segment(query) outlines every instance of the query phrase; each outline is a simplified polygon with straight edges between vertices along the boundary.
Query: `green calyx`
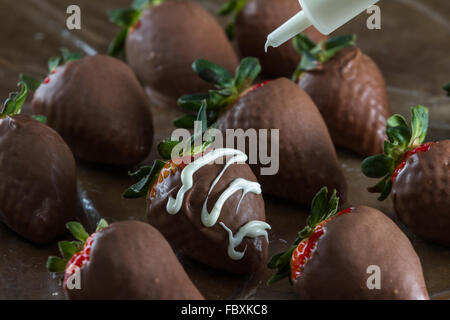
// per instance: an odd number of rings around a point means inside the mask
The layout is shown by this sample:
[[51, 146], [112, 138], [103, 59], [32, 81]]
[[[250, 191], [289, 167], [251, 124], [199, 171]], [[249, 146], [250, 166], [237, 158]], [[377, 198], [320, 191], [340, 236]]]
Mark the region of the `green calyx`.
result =
[[380, 193], [378, 200], [382, 201], [388, 197], [392, 188], [392, 176], [397, 168], [403, 160], [406, 153], [421, 145], [424, 141], [427, 133], [428, 125], [428, 109], [423, 106], [419, 105], [411, 109], [411, 127], [409, 127], [404, 117], [398, 114], [392, 116], [387, 120], [386, 133], [389, 139], [384, 142], [384, 153], [368, 157], [362, 163], [362, 171], [365, 176], [372, 178], [383, 178], [376, 185], [368, 189], [369, 192], [376, 193]]
[[288, 276], [292, 285], [292, 280], [290, 277], [290, 263], [293, 253], [300, 242], [310, 237], [316, 227], [322, 222], [335, 216], [337, 213], [339, 203], [339, 199], [336, 195], [336, 190], [334, 190], [330, 198], [328, 200], [328, 189], [324, 186], [315, 196], [312, 201], [310, 213], [306, 221], [306, 225], [299, 233], [291, 248], [284, 252], [274, 255], [270, 260], [268, 264], [268, 268], [277, 270], [276, 272], [268, 281], [269, 285], [282, 279]]
[[230, 40], [233, 40], [235, 36], [235, 22], [237, 17], [243, 8], [246, 4], [248, 0], [229, 0], [219, 9], [218, 14], [220, 16], [226, 16], [231, 15], [231, 21], [227, 26], [225, 30], [227, 35]]
[[20, 114], [22, 107], [26, 99], [28, 90], [27, 84], [22, 80], [17, 83], [17, 85], [20, 89], [19, 91], [10, 93], [8, 98], [4, 102], [2, 110], [0, 112], [0, 119], [18, 114]]
[[[192, 66], [194, 71], [199, 77], [215, 86], [216, 90], [211, 90], [207, 93], [194, 94], [184, 95], [178, 99], [178, 105], [187, 110], [194, 112], [198, 112], [205, 100], [206, 106], [207, 123], [210, 124], [214, 123], [222, 112], [230, 105], [239, 98], [242, 93], [251, 87], [254, 81], [261, 71], [261, 67], [258, 58], [248, 57], [243, 59], [237, 68], [234, 77], [224, 68], [207, 60], [199, 59], [194, 62]], [[176, 127], [189, 129], [193, 128], [194, 115], [191, 114], [180, 117], [173, 122]]]
[[[64, 272], [66, 268], [68, 262], [72, 256], [83, 249], [84, 244], [88, 238], [89, 235], [84, 228], [79, 222], [68, 222], [66, 225], [67, 228], [77, 240], [75, 241], [62, 241], [58, 242], [58, 246], [61, 256], [61, 257], [54, 256], [50, 256], [47, 261], [46, 267], [49, 272]], [[101, 219], [97, 225], [95, 233], [108, 226], [108, 224], [105, 219]]]
[[[62, 55], [58, 56], [50, 57], [48, 61], [48, 76], [57, 68], [61, 65], [69, 62], [81, 59], [83, 57], [82, 53], [75, 52], [71, 52], [66, 48], [60, 48], [61, 54]], [[34, 91], [41, 85], [42, 81], [31, 76], [26, 74], [20, 73], [20, 79], [27, 84], [29, 90]]]
[[144, 197], [148, 194], [149, 190], [155, 183], [161, 171], [168, 161], [173, 158], [172, 154], [175, 147], [180, 146], [180, 151], [176, 155], [180, 157], [187, 156], [193, 156], [203, 151], [212, 144], [213, 138], [199, 144], [195, 142], [200, 138], [201, 138], [208, 128], [207, 122], [206, 109], [206, 101], [204, 101], [195, 120], [196, 121], [201, 124], [201, 130], [198, 135], [192, 135], [188, 141], [181, 146], [182, 142], [169, 139], [166, 139], [159, 143], [157, 147], [160, 157], [164, 160], [156, 159], [151, 166], [143, 166], [135, 172], [129, 172], [129, 176], [139, 180], [138, 182], [129, 187], [123, 194], [123, 198], [139, 198]]
[[130, 8], [124, 8], [112, 10], [108, 11], [108, 17], [111, 22], [121, 27], [121, 31], [117, 35], [110, 44], [108, 48], [108, 55], [115, 57], [123, 57], [125, 60], [125, 44], [126, 38], [131, 27], [132, 27], [139, 21], [143, 11], [148, 7], [152, 5], [157, 5], [161, 4], [165, 0], [134, 0]]
[[292, 77], [292, 81], [298, 82], [302, 74], [305, 72], [317, 69], [323, 64], [327, 62], [339, 52], [344, 49], [355, 45], [356, 35], [346, 35], [330, 38], [329, 40], [316, 43], [303, 33], [301, 33], [293, 38], [293, 45], [296, 51], [300, 53], [302, 57]]
[[448, 83], [444, 86], [443, 85], [443, 89], [447, 92], [447, 96], [449, 96], [450, 98], [450, 82]]

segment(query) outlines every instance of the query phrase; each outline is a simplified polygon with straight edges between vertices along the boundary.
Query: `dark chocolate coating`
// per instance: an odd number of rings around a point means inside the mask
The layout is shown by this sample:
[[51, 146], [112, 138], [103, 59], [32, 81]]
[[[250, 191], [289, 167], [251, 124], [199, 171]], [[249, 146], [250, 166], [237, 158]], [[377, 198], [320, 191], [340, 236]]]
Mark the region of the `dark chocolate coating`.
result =
[[[375, 209], [363, 206], [356, 206], [354, 211], [337, 217], [325, 225], [326, 232], [318, 241], [316, 250], [309, 261], [305, 265], [299, 278], [293, 281], [294, 288], [301, 299], [323, 299], [398, 300], [416, 300], [429, 299], [424, 280], [420, 261], [410, 242], [394, 222], [381, 212]], [[372, 265], [379, 266], [381, 275], [380, 289], [368, 289], [367, 281], [374, 271], [367, 273], [367, 268]]]
[[[160, 230], [175, 249], [192, 258], [215, 268], [235, 273], [249, 273], [258, 269], [266, 263], [268, 251], [268, 244], [263, 236], [255, 238], [245, 237], [243, 241], [235, 250], [242, 251], [247, 247], [244, 257], [240, 260], [232, 260], [227, 253], [229, 241], [227, 231], [218, 223], [223, 222], [235, 235], [241, 226], [252, 220], [265, 221], [265, 210], [262, 196], [250, 192], [245, 195], [241, 202], [238, 211], [237, 207], [242, 195], [242, 191], [238, 191], [228, 198], [223, 207], [217, 222], [214, 226], [208, 228], [203, 225], [201, 219], [201, 213], [204, 201], [213, 182], [223, 168], [225, 164], [213, 164], [203, 166], [193, 176], [193, 187], [185, 193], [183, 204], [179, 212], [173, 216], [166, 212], [166, 207], [169, 195], [175, 198], [181, 184], [180, 171], [164, 180], [155, 187], [156, 193], [155, 198], [147, 200], [147, 217], [150, 223]], [[209, 213], [218, 198], [235, 178], [242, 178], [251, 181], [257, 181], [249, 166], [245, 164], [231, 164], [226, 170], [210, 194], [207, 206]]]
[[[269, 34], [301, 10], [301, 8], [297, 0], [249, 0], [237, 17], [235, 27], [237, 44], [242, 57], [251, 56], [259, 58], [262, 68], [262, 72], [267, 75], [291, 77], [300, 61], [301, 56], [294, 48], [291, 40], [276, 48], [269, 48], [267, 53], [264, 52], [264, 47], [268, 33]], [[319, 42], [327, 39], [327, 36], [323, 35], [313, 27], [310, 27], [303, 32], [314, 41]]]
[[184, 0], [182, 1], [167, 1], [159, 5], [152, 5], [143, 12], [140, 20], [141, 26], [129, 33], [126, 42], [127, 61], [140, 80], [156, 91], [176, 99], [185, 94], [207, 91], [212, 86], [196, 75], [192, 69], [192, 63], [199, 58], [206, 59], [222, 66], [229, 71], [233, 73], [238, 64], [238, 59], [222, 28], [211, 14], [194, 2]]
[[50, 82], [39, 86], [32, 101], [33, 113], [45, 115], [49, 125], [59, 132], [71, 148], [74, 154], [81, 159], [105, 164], [131, 166], [140, 162], [149, 154], [153, 139], [153, 129], [152, 118], [146, 96], [143, 90], [132, 71], [125, 63], [117, 59], [102, 55], [87, 56], [79, 60], [70, 62], [58, 67], [55, 74], [49, 76]]
[[423, 238], [443, 245], [450, 246], [450, 140], [444, 140], [432, 144], [428, 152], [418, 152], [410, 157], [406, 162], [405, 166], [399, 173], [394, 182], [392, 192], [395, 210], [401, 222], [410, 230], [417, 235]]
[[383, 153], [383, 145], [386, 137], [385, 132], [387, 118], [391, 116], [385, 81], [379, 69], [373, 60], [355, 47], [342, 50], [334, 57], [323, 65], [321, 69], [307, 72], [301, 77], [299, 84], [311, 97], [321, 112], [327, 125], [334, 143], [338, 146], [344, 147], [357, 153], [366, 156]]
[[35, 243], [49, 243], [66, 232], [65, 223], [75, 219], [76, 187], [76, 167], [74, 158], [71, 151], [59, 134], [48, 126], [25, 115], [16, 115], [0, 119], [0, 220], [21, 236]]
[[92, 300], [99, 299], [156, 300], [179, 300], [204, 299], [200, 293], [188, 277], [168, 243], [158, 230], [146, 223], [135, 221], [127, 221], [114, 223], [98, 232], [91, 247], [90, 260], [86, 266], [82, 268], [80, 273], [81, 289], [64, 289], [70, 299], [87, 299]]
[[[218, 121], [218, 129], [225, 133], [225, 129], [236, 129], [241, 128], [245, 131], [251, 128], [258, 129], [279, 129], [279, 172], [274, 175], [260, 175], [260, 168], [266, 166], [259, 163], [250, 165], [261, 184], [264, 193], [291, 200], [302, 204], [309, 205], [314, 196], [325, 185], [330, 190], [336, 189], [343, 202], [346, 197], [346, 181], [327, 128], [320, 113], [309, 96], [293, 82], [285, 78], [279, 78], [239, 98], [234, 105], [222, 114]], [[271, 136], [269, 130], [268, 137], [269, 145], [266, 149], [271, 150]]]

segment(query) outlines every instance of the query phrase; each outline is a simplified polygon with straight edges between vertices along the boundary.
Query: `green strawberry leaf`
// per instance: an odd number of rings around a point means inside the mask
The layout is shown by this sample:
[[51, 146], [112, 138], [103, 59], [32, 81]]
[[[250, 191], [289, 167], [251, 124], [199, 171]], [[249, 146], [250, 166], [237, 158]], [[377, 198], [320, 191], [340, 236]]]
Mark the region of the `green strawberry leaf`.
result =
[[203, 101], [209, 98], [209, 93], [202, 93], [198, 94], [194, 94], [184, 95], [179, 98], [177, 102], [179, 106], [180, 106], [185, 109], [193, 111], [198, 111], [203, 103]]
[[225, 30], [227, 35], [230, 40], [234, 40], [235, 30], [235, 24], [237, 17], [247, 2], [247, 0], [229, 0], [219, 9], [218, 14], [220, 16], [224, 16], [231, 15], [231, 21], [227, 26]]
[[75, 238], [83, 243], [86, 241], [89, 236], [89, 235], [84, 228], [81, 223], [73, 221], [67, 223], [66, 226]]
[[116, 9], [108, 11], [108, 15], [109, 21], [123, 28], [128, 28], [135, 24], [139, 19], [141, 14], [141, 10], [130, 8], [123, 8], [119, 9]]
[[318, 57], [320, 62], [325, 63], [337, 54], [337, 53], [346, 48], [351, 47], [356, 45], [356, 35], [352, 34], [353, 35], [347, 35], [339, 36], [332, 38], [325, 42], [324, 50], [318, 53]]
[[293, 253], [300, 242], [310, 237], [317, 225], [326, 220], [336, 215], [337, 213], [339, 203], [339, 199], [336, 195], [336, 190], [334, 190], [330, 198], [328, 200], [328, 189], [324, 186], [315, 196], [312, 201], [310, 214], [307, 219], [305, 227], [299, 232], [299, 236], [288, 250], [277, 254], [272, 257], [267, 265], [268, 269], [277, 269], [276, 273], [269, 279], [268, 284], [271, 284], [288, 276], [292, 285], [290, 277], [290, 263]]
[[179, 117], [174, 120], [174, 125], [178, 128], [193, 129], [194, 127], [194, 123], [196, 119], [196, 116], [190, 114], [188, 115], [184, 115]]
[[[243, 87], [247, 87], [252, 84], [257, 77], [261, 71], [261, 67], [257, 58], [249, 57], [245, 57], [241, 62], [236, 71], [235, 80], [235, 85], [239, 91]], [[229, 95], [231, 95], [231, 91], [230, 93]]]
[[411, 121], [412, 137], [410, 143], [410, 147], [412, 148], [416, 147], [420, 145], [424, 142], [427, 132], [428, 128], [428, 124], [429, 114], [428, 109], [423, 106], [419, 105], [412, 108], [411, 113], [412, 114]]
[[146, 196], [150, 188], [156, 180], [161, 170], [167, 162], [160, 160], [155, 160], [152, 166], [144, 166], [136, 172], [128, 174], [131, 176], [140, 179], [138, 182], [131, 186], [121, 195], [125, 198], [138, 198]]
[[383, 153], [366, 158], [362, 163], [361, 167], [363, 174], [371, 178], [384, 178], [373, 187], [367, 189], [372, 193], [380, 193], [378, 200], [382, 201], [388, 197], [391, 191], [393, 183], [392, 178], [395, 171], [404, 159], [406, 153], [421, 145], [425, 139], [428, 127], [428, 109], [420, 105], [411, 109], [411, 129], [408, 125], [404, 117], [398, 114], [393, 115], [387, 120], [386, 131], [388, 138], [384, 143]]
[[41, 81], [33, 77], [23, 73], [20, 73], [19, 77], [21, 81], [23, 81], [27, 86], [28, 90], [32, 91], [36, 91], [39, 86], [41, 85]]
[[109, 45], [108, 50], [107, 52], [109, 56], [116, 57], [125, 56], [125, 43], [128, 33], [129, 28], [125, 27], [127, 28], [122, 28], [118, 35], [113, 39]]
[[47, 124], [47, 117], [43, 115], [32, 115], [32, 118], [44, 124]]
[[66, 48], [61, 48], [61, 52], [63, 61], [65, 63], [72, 61], [78, 60], [82, 58], [83, 56], [83, 54], [81, 53], [71, 52]]
[[48, 271], [51, 272], [58, 272], [56, 273], [64, 272], [67, 264], [67, 262], [66, 260], [59, 257], [53, 256], [49, 256], [46, 265]]
[[10, 93], [8, 98], [4, 102], [2, 110], [0, 110], [0, 119], [8, 116], [12, 116], [20, 113], [23, 105], [26, 99], [28, 90], [26, 83], [24, 81], [20, 81], [16, 84], [20, 89], [20, 91]]
[[172, 159], [172, 152], [173, 148], [179, 144], [181, 142], [168, 139], [166, 139], [159, 143], [157, 148], [160, 155], [164, 160], [168, 160]]
[[[260, 74], [261, 68], [258, 59], [249, 57], [243, 59], [236, 71], [234, 77], [225, 69], [209, 61], [200, 59], [196, 60], [193, 64], [193, 69], [203, 80], [207, 80], [216, 85], [217, 90], [211, 90], [207, 93], [200, 93], [184, 95], [178, 99], [178, 104], [185, 109], [199, 113], [202, 105], [205, 104], [206, 113], [206, 118], [208, 125], [216, 122], [221, 113], [228, 107], [234, 103], [241, 95], [244, 92], [252, 86], [253, 80]], [[187, 127], [187, 122], [189, 119], [189, 125], [193, 117], [185, 117], [176, 120], [175, 125], [182, 127]]]
[[76, 253], [83, 249], [83, 242], [79, 241], [60, 241], [59, 243], [58, 241], [58, 246], [61, 256], [67, 261]]
[[393, 159], [384, 154], [376, 154], [378, 155], [371, 156], [363, 160], [361, 167], [364, 175], [371, 178], [380, 178], [386, 176], [390, 172], [392, 165]]
[[53, 57], [49, 58], [48, 63], [48, 69], [50, 73], [53, 71], [60, 65], [61, 61], [61, 57], [57, 56], [58, 57]]
[[219, 88], [224, 88], [229, 87], [233, 85], [233, 78], [231, 74], [224, 68], [218, 65], [207, 60], [201, 59], [196, 59], [193, 64], [192, 67], [195, 73], [201, 78], [206, 81], [215, 85]]
[[132, 4], [131, 8], [137, 10], [142, 10], [149, 6], [152, 2], [154, 5], [156, 1], [158, 5], [160, 3], [163, 1], [159, 1], [153, 0], [155, 1], [147, 0], [134, 0]]
[[317, 69], [321, 65], [325, 63], [335, 56], [340, 51], [348, 47], [355, 46], [356, 35], [347, 35], [334, 37], [325, 42], [316, 43], [303, 33], [301, 33], [293, 38], [293, 44], [294, 48], [302, 57], [292, 77], [292, 81], [298, 82], [303, 72], [305, 72]]
[[97, 232], [103, 229], [104, 227], [105, 229], [108, 225], [107, 221], [104, 219], [100, 219], [97, 225], [95, 233], [96, 232]]

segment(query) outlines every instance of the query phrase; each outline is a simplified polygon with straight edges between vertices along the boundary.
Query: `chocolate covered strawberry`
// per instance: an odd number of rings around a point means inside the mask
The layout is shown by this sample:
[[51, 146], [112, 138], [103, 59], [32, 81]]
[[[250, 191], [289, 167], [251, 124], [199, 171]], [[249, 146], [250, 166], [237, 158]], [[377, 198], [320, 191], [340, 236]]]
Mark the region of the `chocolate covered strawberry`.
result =
[[[295, 69], [298, 63], [299, 57], [291, 42], [289, 42], [275, 49], [264, 52], [264, 47], [267, 35], [301, 10], [298, 1], [286, 0], [229, 0], [219, 11], [219, 15], [231, 15], [231, 22], [227, 28], [228, 37], [232, 39], [235, 35], [240, 53], [242, 57], [251, 56], [257, 57], [260, 60], [264, 74], [275, 76], [285, 76], [289, 77]], [[317, 42], [327, 39], [327, 37], [318, 32], [314, 27], [310, 27], [303, 32]]]
[[81, 57], [63, 51], [63, 58], [52, 58], [49, 63], [50, 74], [45, 79], [37, 88], [32, 102], [33, 113], [46, 115], [49, 125], [59, 132], [71, 148], [74, 154], [81, 159], [104, 164], [131, 166], [140, 162], [149, 154], [153, 138], [153, 130], [152, 117], [147, 99], [143, 90], [132, 71], [124, 62], [111, 57], [101, 55]]
[[[252, 159], [251, 166], [262, 186], [264, 193], [305, 204], [309, 204], [314, 196], [324, 185], [338, 190], [340, 196], [345, 198], [346, 190], [346, 182], [327, 128], [321, 115], [311, 98], [293, 82], [285, 78], [281, 78], [254, 85], [252, 83], [261, 70], [258, 60], [254, 58], [244, 58], [237, 70], [234, 77], [221, 67], [205, 60], [197, 60], [193, 65], [195, 72], [202, 78], [214, 84], [217, 89], [205, 94], [194, 94], [181, 97], [178, 102], [182, 107], [192, 110], [198, 109], [203, 99], [207, 99], [208, 123], [217, 122], [217, 127], [226, 135], [227, 129], [235, 129], [235, 138], [243, 140], [248, 132], [256, 130], [258, 152], [263, 153], [265, 146], [267, 154], [271, 153], [276, 162], [270, 167], [258, 159]], [[187, 115], [175, 121], [176, 126], [192, 127], [192, 115]], [[261, 140], [261, 132], [267, 132], [267, 140]], [[248, 143], [246, 143], [246, 153], [251, 156]]]
[[47, 265], [49, 272], [64, 272], [64, 289], [69, 299], [150, 299], [155, 300], [204, 299], [187, 275], [164, 237], [154, 228], [146, 223], [135, 221], [118, 222], [108, 225], [104, 219], [99, 222], [96, 232], [90, 235], [86, 232], [82, 225], [77, 222], [71, 222], [66, 225], [77, 240], [73, 241], [61, 241], [58, 245], [62, 257], [53, 256], [48, 258]]
[[[222, 270], [237, 273], [249, 273], [258, 269], [266, 263], [267, 255], [269, 226], [265, 221], [264, 202], [261, 193], [261, 188], [249, 166], [245, 163], [247, 156], [239, 150], [223, 148], [216, 149], [200, 148], [197, 152], [193, 151], [164, 161], [156, 161], [152, 167], [145, 167], [135, 174], [141, 180], [125, 192], [125, 197], [136, 197], [145, 196], [147, 200], [147, 217], [150, 223], [160, 230], [175, 249], [201, 262]], [[160, 146], [160, 150], [171, 149], [171, 141], [165, 141]], [[172, 151], [163, 153], [171, 155]]]
[[343, 147], [362, 155], [371, 155], [382, 152], [385, 135], [384, 130], [387, 118], [391, 115], [385, 81], [378, 67], [372, 59], [355, 46], [355, 35], [335, 37], [325, 42], [316, 43], [304, 35], [300, 34], [294, 40], [295, 48], [303, 55], [293, 78], [311, 97], [322, 114], [335, 145]]
[[223, 65], [230, 71], [237, 67], [238, 60], [224, 32], [213, 16], [193, 1], [185, 1], [138, 0], [133, 2], [132, 8], [114, 10], [109, 13], [110, 20], [121, 26], [122, 30], [110, 46], [109, 54], [116, 56], [126, 52], [126, 60], [139, 79], [153, 90], [175, 99], [182, 95], [190, 92], [207, 90], [210, 86], [195, 76], [190, 67], [193, 61], [198, 57], [202, 57]]
[[368, 191], [381, 194], [378, 200], [385, 200], [392, 191], [394, 205], [396, 213], [401, 222], [410, 230], [417, 235], [425, 239], [445, 245], [450, 246], [450, 187], [450, 140], [424, 143], [428, 127], [428, 109], [420, 105], [412, 108], [411, 127], [409, 127], [404, 117], [397, 114], [388, 119], [386, 130], [388, 138], [384, 143], [384, 153], [367, 158], [362, 162], [362, 172], [367, 176], [373, 178], [381, 178], [383, 179]]
[[306, 222], [305, 226], [292, 246], [288, 251], [275, 255], [268, 264], [269, 268], [276, 269], [277, 273], [270, 279], [269, 284], [288, 277], [300, 299], [351, 299], [364, 300], [383, 299], [416, 300], [429, 299], [424, 280], [420, 261], [409, 240], [395, 224], [384, 214], [376, 209], [364, 206], [357, 206], [337, 212], [339, 198], [334, 191], [329, 200], [327, 199], [328, 190], [324, 187], [315, 197], [311, 206], [311, 213]]
[[14, 231], [26, 239], [36, 243], [48, 243], [65, 233], [64, 223], [75, 218], [76, 188], [76, 167], [74, 158], [69, 148], [58, 133], [43, 123], [30, 116], [20, 114], [21, 108], [27, 96], [27, 85], [20, 81], [21, 88], [20, 92], [11, 94], [0, 112], [0, 220]]

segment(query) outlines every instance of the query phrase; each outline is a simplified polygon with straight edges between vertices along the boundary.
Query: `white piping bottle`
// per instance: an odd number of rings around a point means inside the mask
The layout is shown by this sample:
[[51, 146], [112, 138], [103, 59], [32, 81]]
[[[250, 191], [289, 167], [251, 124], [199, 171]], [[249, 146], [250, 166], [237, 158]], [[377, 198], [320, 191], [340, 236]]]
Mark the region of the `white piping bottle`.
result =
[[327, 35], [329, 34], [380, 0], [298, 0], [303, 10], [299, 12], [274, 31], [268, 35], [265, 47], [265, 51], [270, 46], [277, 47], [312, 25], [323, 34]]

